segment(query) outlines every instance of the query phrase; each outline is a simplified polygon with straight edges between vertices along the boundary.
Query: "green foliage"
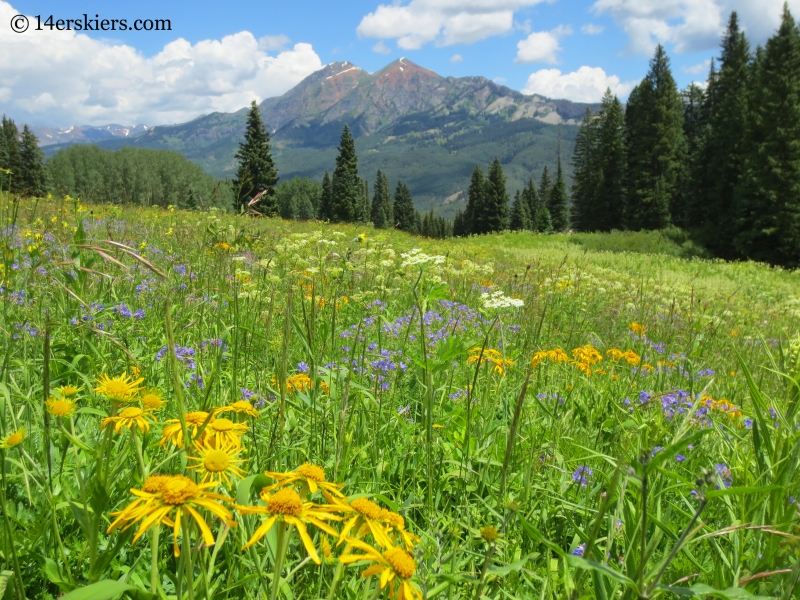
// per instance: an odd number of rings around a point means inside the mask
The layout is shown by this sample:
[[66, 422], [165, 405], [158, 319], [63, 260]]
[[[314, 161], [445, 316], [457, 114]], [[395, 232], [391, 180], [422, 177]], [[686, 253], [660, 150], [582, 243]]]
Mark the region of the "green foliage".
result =
[[743, 172], [741, 183], [736, 189], [736, 249], [741, 255], [776, 264], [794, 267], [800, 266], [800, 32], [789, 10], [785, 5], [780, 27], [754, 62], [751, 89], [749, 99]]
[[332, 188], [331, 221], [336, 223], [345, 222], [354, 222], [359, 220], [360, 214], [359, 208], [362, 202], [363, 188], [358, 173], [358, 158], [356, 152], [354, 140], [348, 126], [346, 124], [342, 131], [338, 155], [336, 159], [336, 166], [333, 173]]
[[39, 149], [38, 140], [26, 123], [24, 126], [19, 146], [20, 150], [22, 190], [25, 195], [42, 197], [46, 194], [46, 180], [43, 160], [45, 154]]
[[207, 208], [214, 206], [227, 210], [232, 206], [233, 195], [228, 185], [218, 182], [204, 173], [202, 169], [176, 152], [151, 150], [127, 147], [117, 151], [102, 150], [96, 146], [86, 145], [75, 145], [58, 152], [47, 160], [45, 167], [52, 192], [57, 195], [69, 195], [91, 203], [108, 202], [123, 204], [188, 207], [191, 190], [200, 206]]
[[333, 215], [332, 211], [333, 207], [332, 192], [332, 182], [327, 170], [326, 170], [322, 181], [319, 214], [319, 218], [323, 220], [331, 220]]
[[554, 230], [552, 219], [549, 209], [543, 203], [539, 208], [535, 216], [535, 231], [543, 233], [552, 233]]
[[557, 160], [557, 175], [547, 199], [546, 205], [552, 221], [552, 228], [556, 231], [564, 231], [568, 229], [570, 225], [569, 218], [569, 209], [566, 188], [566, 184], [564, 180], [560, 153]]
[[[734, 256], [735, 218], [736, 209], [734, 201], [743, 171], [745, 152], [745, 133], [748, 122], [748, 103], [751, 55], [748, 41], [740, 28], [737, 13], [733, 12], [730, 16], [728, 27], [721, 44], [722, 52], [718, 63], [719, 67], [710, 78], [701, 114], [687, 121], [687, 127], [697, 127], [693, 124], [699, 120], [705, 134], [699, 141], [700, 145], [695, 155], [692, 187], [695, 193], [691, 203], [691, 216], [704, 243], [718, 255], [730, 258]], [[759, 105], [764, 98], [756, 90], [757, 101]], [[692, 131], [693, 136], [696, 140], [698, 135]]]
[[395, 223], [393, 201], [392, 201], [390, 184], [387, 176], [380, 170], [378, 169], [371, 208], [371, 219], [374, 226], [379, 229], [392, 228]]
[[[261, 117], [256, 101], [252, 100], [248, 115], [244, 141], [240, 143], [234, 158], [238, 161], [237, 173], [232, 185], [236, 193], [236, 209], [240, 212], [251, 210], [266, 216], [277, 216], [279, 211], [275, 196], [275, 189], [278, 182], [278, 173], [271, 154], [270, 136]], [[250, 203], [258, 195], [256, 203], [250, 207]]]
[[5, 162], [0, 167], [11, 171], [10, 179], [4, 189], [9, 189], [13, 193], [22, 193], [23, 180], [22, 176], [23, 170], [19, 144], [19, 132], [14, 122], [3, 115], [2, 120], [2, 132], [5, 139]]
[[514, 231], [529, 230], [533, 227], [532, 221], [527, 200], [522, 197], [521, 193], [517, 190], [512, 206], [511, 211], [509, 228]]
[[666, 255], [687, 258], [707, 258], [709, 255], [707, 251], [693, 242], [687, 232], [676, 227], [671, 227], [666, 229], [657, 231], [615, 231], [605, 234], [578, 233], [570, 236], [569, 241], [593, 251], [614, 252], [628, 252], [649, 255]]
[[506, 187], [506, 179], [499, 160], [496, 156], [489, 168], [487, 177], [484, 186], [483, 198], [476, 213], [475, 222], [479, 223], [478, 228], [480, 233], [488, 233], [501, 231], [508, 228], [508, 193]]
[[419, 216], [414, 207], [413, 200], [409, 189], [402, 181], [398, 181], [394, 196], [393, 207], [394, 220], [395, 220], [397, 229], [410, 233], [418, 233], [418, 228], [417, 220]]
[[290, 180], [285, 180], [278, 185], [275, 195], [280, 216], [285, 219], [312, 220], [317, 218], [323, 191], [320, 184], [307, 178], [295, 177]]
[[683, 104], [669, 66], [669, 60], [662, 46], [658, 44], [646, 78], [630, 93], [625, 118], [627, 128], [628, 188], [627, 202], [625, 208], [625, 224], [627, 229], [662, 229], [671, 223], [671, 214], [680, 192], [679, 183], [686, 151], [686, 142], [683, 130]]
[[465, 232], [478, 234], [487, 232], [480, 217], [484, 214], [485, 192], [486, 188], [483, 173], [479, 166], [476, 166], [472, 174], [471, 180], [468, 193], [468, 198], [464, 214]]

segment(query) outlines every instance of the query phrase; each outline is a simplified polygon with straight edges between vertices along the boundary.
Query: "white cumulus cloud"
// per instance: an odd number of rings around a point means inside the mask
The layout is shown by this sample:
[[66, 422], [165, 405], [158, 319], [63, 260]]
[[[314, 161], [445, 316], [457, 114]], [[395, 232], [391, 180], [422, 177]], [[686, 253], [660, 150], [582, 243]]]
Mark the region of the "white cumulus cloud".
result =
[[[657, 43], [668, 44], [678, 53], [685, 52], [717, 49], [731, 11], [737, 11], [741, 25], [750, 39], [752, 45], [761, 44], [772, 34], [779, 24], [784, 0], [596, 0], [592, 8], [596, 14], [610, 14], [628, 35], [627, 52], [650, 55]], [[800, 0], [789, 0], [788, 5], [795, 15], [800, 11]]]
[[551, 31], [532, 32], [517, 44], [517, 55], [514, 62], [521, 63], [545, 63], [554, 64], [558, 62], [557, 52], [561, 50], [560, 43], [560, 38], [565, 35], [569, 35], [573, 32], [570, 27], [559, 26]]
[[555, 99], [566, 99], [578, 102], [599, 102], [606, 90], [610, 88], [613, 93], [622, 98], [626, 97], [637, 83], [635, 82], [621, 82], [619, 77], [615, 75], [609, 75], [600, 67], [581, 66], [576, 72], [564, 73], [557, 69], [542, 69], [531, 74], [521, 92], [528, 95], [536, 94]]
[[[311, 73], [322, 67], [321, 60], [309, 43], [299, 43], [276, 54], [268, 52], [288, 43], [286, 36], [266, 36], [258, 40], [247, 30], [216, 40], [204, 40], [194, 44], [180, 38], [169, 43], [155, 56], [148, 58], [133, 47], [117, 42], [95, 40], [83, 34], [68, 31], [36, 32], [32, 28], [21, 34], [3, 33], [0, 37], [0, 94], [5, 112], [16, 119], [39, 125], [64, 126], [75, 124], [137, 123], [160, 124], [183, 122], [212, 111], [234, 111], [246, 106], [254, 98], [259, 100], [285, 92]], [[0, 23], [7, 23], [19, 12], [6, 2], [0, 1]]]
[[450, 59], [451, 64], [456, 64], [462, 62], [464, 59], [462, 55], [460, 54], [454, 54]]
[[388, 54], [392, 52], [392, 49], [385, 44], [383, 40], [381, 40], [373, 46], [372, 49], [375, 53]]
[[356, 30], [359, 36], [381, 39], [397, 39], [398, 47], [409, 50], [418, 49], [428, 43], [433, 42], [440, 46], [459, 44], [470, 44], [490, 37], [507, 33], [514, 29], [514, 12], [522, 8], [535, 5], [546, 0], [412, 0], [405, 5], [399, 1], [389, 4], [381, 4], [373, 11], [363, 17]]

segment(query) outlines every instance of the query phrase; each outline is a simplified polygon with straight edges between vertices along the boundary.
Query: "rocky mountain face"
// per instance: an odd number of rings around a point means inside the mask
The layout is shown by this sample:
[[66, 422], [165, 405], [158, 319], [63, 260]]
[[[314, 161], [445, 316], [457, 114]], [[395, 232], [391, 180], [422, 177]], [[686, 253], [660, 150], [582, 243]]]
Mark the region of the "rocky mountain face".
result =
[[[498, 156], [505, 169], [511, 194], [531, 177], [537, 178], [546, 164], [553, 170], [560, 151], [568, 177], [576, 127], [588, 105], [522, 94], [482, 77], [443, 77], [402, 57], [372, 75], [350, 62], [335, 62], [310, 75], [282, 96], [264, 100], [259, 107], [272, 136], [273, 154], [282, 180], [298, 175], [320, 180], [325, 170], [332, 171], [343, 125], [348, 124], [356, 138], [360, 175], [372, 181], [378, 168], [387, 173], [394, 186], [399, 178], [408, 185], [419, 208], [433, 207], [449, 217], [464, 204], [464, 191], [475, 165], [485, 166]], [[68, 143], [91, 142], [111, 150], [128, 145], [178, 151], [216, 177], [231, 178], [237, 165], [234, 156], [245, 130], [248, 107], [232, 113], [212, 113], [182, 124], [150, 128], [140, 135], [111, 136], [96, 141], [88, 137], [63, 140]], [[50, 156], [66, 143], [51, 143], [43, 149]]]

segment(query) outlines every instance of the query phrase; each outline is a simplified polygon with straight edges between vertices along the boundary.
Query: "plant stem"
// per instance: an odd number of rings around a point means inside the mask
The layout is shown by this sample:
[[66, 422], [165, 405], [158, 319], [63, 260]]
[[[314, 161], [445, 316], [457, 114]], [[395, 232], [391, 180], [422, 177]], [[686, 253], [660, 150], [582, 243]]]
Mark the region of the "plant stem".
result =
[[278, 524], [276, 558], [275, 560], [272, 589], [270, 596], [270, 600], [276, 600], [280, 586], [282, 567], [288, 546], [288, 537], [286, 523], [282, 521]]
[[159, 584], [158, 561], [158, 542], [160, 530], [160, 526], [152, 527], [150, 532], [151, 542], [151, 592], [158, 597]]

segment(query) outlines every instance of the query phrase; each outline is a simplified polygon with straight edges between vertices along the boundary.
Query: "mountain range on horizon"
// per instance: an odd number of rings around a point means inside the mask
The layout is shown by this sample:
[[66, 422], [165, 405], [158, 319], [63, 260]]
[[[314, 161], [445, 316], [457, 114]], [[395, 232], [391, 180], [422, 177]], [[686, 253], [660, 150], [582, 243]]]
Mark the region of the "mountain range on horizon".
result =
[[[402, 57], [372, 74], [347, 61], [331, 63], [310, 75], [281, 96], [265, 99], [259, 106], [265, 124], [271, 133], [274, 157], [281, 177], [305, 176], [320, 180], [325, 170], [332, 171], [341, 130], [347, 123], [356, 139], [361, 175], [371, 181], [380, 167], [394, 183], [400, 178], [409, 186], [419, 209], [435, 208], [442, 214], [451, 215], [464, 203], [470, 175], [476, 164], [485, 166], [497, 155], [506, 170], [511, 194], [530, 177], [537, 177], [546, 164], [553, 168], [560, 150], [567, 174], [577, 126], [588, 104], [549, 99], [539, 95], [525, 95], [483, 77], [443, 77]], [[218, 178], [232, 178], [236, 167], [234, 155], [245, 131], [247, 108], [231, 113], [214, 112], [178, 125], [73, 127], [63, 131], [33, 127], [47, 156], [73, 143], [94, 143], [103, 148], [116, 149], [127, 146], [178, 151]]]

